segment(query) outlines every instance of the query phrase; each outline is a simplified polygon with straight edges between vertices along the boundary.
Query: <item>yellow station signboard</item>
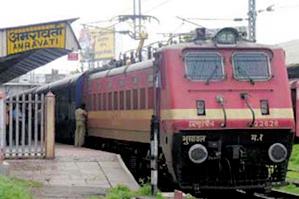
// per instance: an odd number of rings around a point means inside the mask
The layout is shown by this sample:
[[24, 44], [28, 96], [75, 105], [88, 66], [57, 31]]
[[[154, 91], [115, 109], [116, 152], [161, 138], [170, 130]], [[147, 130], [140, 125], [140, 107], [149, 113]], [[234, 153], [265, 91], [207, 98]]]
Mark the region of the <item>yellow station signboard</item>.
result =
[[54, 24], [49, 24], [34, 26], [30, 26], [18, 28], [8, 29], [6, 34], [7, 38], [7, 55], [19, 53], [35, 49], [52, 48], [65, 48], [66, 23], [52, 23]]
[[114, 57], [115, 49], [115, 33], [114, 28], [97, 28], [95, 29], [91, 29], [90, 31], [94, 41], [94, 50], [95, 56], [94, 54], [94, 59], [99, 60], [107, 59], [111, 59]]

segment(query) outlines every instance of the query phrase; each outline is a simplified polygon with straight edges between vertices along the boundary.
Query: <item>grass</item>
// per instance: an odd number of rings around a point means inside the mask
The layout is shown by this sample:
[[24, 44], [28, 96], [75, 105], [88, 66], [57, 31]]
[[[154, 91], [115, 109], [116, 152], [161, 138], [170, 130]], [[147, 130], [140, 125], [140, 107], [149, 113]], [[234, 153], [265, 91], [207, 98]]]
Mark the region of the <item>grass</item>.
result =
[[297, 145], [293, 145], [292, 155], [291, 155], [288, 167], [289, 170], [295, 171], [299, 172], [299, 144], [295, 144]]
[[288, 185], [276, 188], [278, 190], [279, 190], [292, 193], [299, 194], [299, 187], [295, 186], [297, 185], [292, 184], [293, 181], [299, 182], [299, 144], [295, 144], [297, 145], [293, 145], [293, 148], [291, 156], [289, 161], [287, 177], [287, 181], [291, 183], [290, 184]]
[[39, 187], [42, 186], [41, 184], [37, 182], [24, 180], [15, 178], [12, 178], [4, 176], [0, 176], [0, 198], [3, 199], [32, 199], [31, 188], [35, 187]]
[[[140, 196], [151, 196], [151, 185], [149, 184], [144, 184], [136, 191], [134, 191], [130, 190], [127, 186], [123, 185], [117, 185], [117, 186], [110, 189], [109, 190], [106, 195], [105, 197], [101, 196], [92, 196], [87, 199], [129, 199], [134, 198]], [[155, 199], [164, 199], [164, 198], [160, 192], [159, 191]]]
[[291, 193], [299, 194], [299, 188], [297, 187], [295, 187], [297, 186], [293, 184], [289, 184], [289, 185], [278, 188], [275, 188], [278, 190]]
[[288, 171], [287, 176], [287, 180], [290, 181], [298, 181], [299, 183], [299, 172], [295, 171]]

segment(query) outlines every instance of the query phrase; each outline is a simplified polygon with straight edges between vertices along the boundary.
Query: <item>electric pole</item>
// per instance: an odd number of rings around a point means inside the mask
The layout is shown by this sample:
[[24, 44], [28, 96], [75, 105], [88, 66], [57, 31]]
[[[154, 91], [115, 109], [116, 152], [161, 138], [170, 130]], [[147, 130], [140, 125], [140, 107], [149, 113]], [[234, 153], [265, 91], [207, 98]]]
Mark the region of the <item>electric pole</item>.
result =
[[140, 40], [144, 39], [144, 38], [143, 34], [147, 31], [143, 30], [143, 26], [142, 22], [145, 21], [149, 21], [150, 23], [152, 18], [153, 19], [157, 21], [159, 24], [159, 20], [156, 17], [148, 15], [143, 15], [141, 11], [141, 0], [133, 0], [133, 14], [131, 15], [118, 15], [118, 20], [119, 22], [123, 22], [131, 20], [133, 23], [133, 32], [130, 31], [129, 34], [130, 37], [135, 40]]
[[248, 10], [249, 8], [248, 15], [248, 36], [250, 41], [255, 42], [256, 42], [256, 18], [257, 14], [256, 9], [256, 0], [248, 0], [249, 5]]

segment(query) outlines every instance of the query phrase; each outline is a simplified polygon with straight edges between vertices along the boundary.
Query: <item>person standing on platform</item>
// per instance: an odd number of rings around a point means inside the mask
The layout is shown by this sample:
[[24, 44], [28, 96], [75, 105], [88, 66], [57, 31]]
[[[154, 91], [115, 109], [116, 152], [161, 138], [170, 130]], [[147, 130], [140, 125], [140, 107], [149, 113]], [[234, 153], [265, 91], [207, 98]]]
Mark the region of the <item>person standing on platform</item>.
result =
[[85, 109], [85, 105], [86, 104], [82, 103], [79, 108], [76, 109], [75, 112], [76, 125], [75, 136], [75, 144], [73, 144], [77, 147], [81, 147], [84, 143], [85, 139], [86, 125], [87, 113]]

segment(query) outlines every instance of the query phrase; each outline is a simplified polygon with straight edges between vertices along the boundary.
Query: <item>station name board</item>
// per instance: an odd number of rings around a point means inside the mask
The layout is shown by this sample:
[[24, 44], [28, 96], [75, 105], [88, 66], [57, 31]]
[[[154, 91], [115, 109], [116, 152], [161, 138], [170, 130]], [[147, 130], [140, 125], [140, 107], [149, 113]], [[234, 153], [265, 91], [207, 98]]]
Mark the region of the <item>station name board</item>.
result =
[[52, 48], [65, 48], [65, 41], [66, 27], [65, 23], [54, 23], [52, 24], [41, 25], [35, 26], [29, 26], [20, 28], [16, 28], [7, 30], [7, 55], [19, 53], [35, 49]]

